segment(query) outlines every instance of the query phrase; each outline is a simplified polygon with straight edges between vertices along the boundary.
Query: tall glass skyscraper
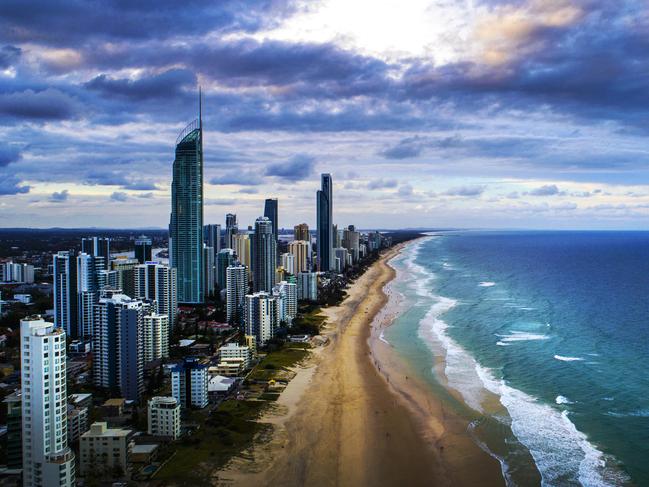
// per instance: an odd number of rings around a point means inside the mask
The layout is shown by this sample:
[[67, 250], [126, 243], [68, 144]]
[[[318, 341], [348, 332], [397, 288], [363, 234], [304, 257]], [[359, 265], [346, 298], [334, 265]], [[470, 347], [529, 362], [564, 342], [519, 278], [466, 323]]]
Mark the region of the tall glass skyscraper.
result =
[[317, 248], [318, 270], [325, 272], [333, 269], [334, 265], [333, 250], [334, 246], [333, 223], [333, 186], [331, 174], [326, 173], [321, 175], [321, 189], [317, 193]]
[[277, 241], [278, 237], [278, 201], [276, 198], [272, 199], [270, 198], [265, 200], [264, 212], [264, 216], [269, 219], [272, 223], [273, 233]]
[[179, 303], [200, 303], [204, 302], [203, 263], [203, 167], [202, 122], [199, 108], [199, 119], [192, 122], [181, 132], [176, 141], [175, 159], [173, 165], [173, 178], [171, 192], [172, 205], [169, 232], [169, 247], [170, 265], [177, 269], [177, 290]]
[[277, 259], [277, 243], [275, 237], [272, 232], [272, 223], [267, 217], [259, 217], [255, 222], [255, 231], [252, 237], [252, 265], [253, 289], [255, 292], [262, 291], [271, 292], [275, 282], [275, 275]]

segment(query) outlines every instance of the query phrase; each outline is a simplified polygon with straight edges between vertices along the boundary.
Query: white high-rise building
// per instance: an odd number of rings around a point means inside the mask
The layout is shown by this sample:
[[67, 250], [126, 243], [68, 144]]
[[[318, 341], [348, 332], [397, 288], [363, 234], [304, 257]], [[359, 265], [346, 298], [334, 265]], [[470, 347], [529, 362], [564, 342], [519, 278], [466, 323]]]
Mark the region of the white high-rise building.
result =
[[280, 264], [286, 273], [293, 274], [295, 273], [295, 256], [290, 253], [283, 253], [280, 257]]
[[167, 437], [175, 440], [180, 436], [181, 428], [181, 407], [179, 401], [174, 397], [160, 397], [158, 396], [151, 399], [148, 403], [148, 434], [150, 435]]
[[263, 345], [274, 336], [276, 330], [279, 326], [280, 322], [280, 317], [279, 300], [264, 291], [245, 296], [245, 334], [255, 336], [258, 345]]
[[297, 314], [297, 285], [292, 282], [282, 281], [276, 285], [273, 290], [273, 296], [279, 299], [279, 316], [280, 322], [284, 322], [290, 324]]
[[28, 283], [30, 284], [34, 282], [35, 272], [35, 266], [24, 263], [15, 263], [10, 261], [5, 263], [0, 263], [0, 282]]
[[288, 244], [289, 253], [294, 256], [294, 270], [291, 274], [297, 275], [302, 272], [306, 272], [310, 270], [308, 265], [310, 258], [310, 253], [311, 247], [310, 242], [304, 241], [293, 241]]
[[169, 319], [170, 333], [176, 321], [177, 311], [176, 269], [163, 264], [153, 262], [135, 266], [135, 298], [151, 300], [157, 303], [156, 313], [167, 315]]
[[239, 323], [243, 322], [243, 317], [245, 300], [245, 296], [248, 291], [248, 286], [249, 280], [247, 267], [243, 265], [227, 266], [226, 273], [226, 299], [227, 319], [228, 323]]
[[145, 364], [157, 359], [169, 357], [169, 320], [167, 315], [154, 313], [144, 316], [144, 360]]
[[[77, 303], [78, 316], [77, 320], [80, 333], [80, 337], [89, 337], [93, 335], [93, 307], [98, 299], [100, 289], [110, 284], [106, 282], [106, 274], [103, 257], [97, 257], [82, 252], [77, 257], [77, 267], [76, 271], [77, 281]], [[100, 272], [102, 275], [100, 279]]]
[[66, 335], [64, 330], [37, 317], [21, 321], [21, 345], [22, 415], [23, 471], [23, 486], [28, 487], [70, 487], [75, 485], [74, 453], [68, 448], [67, 435], [66, 345]]

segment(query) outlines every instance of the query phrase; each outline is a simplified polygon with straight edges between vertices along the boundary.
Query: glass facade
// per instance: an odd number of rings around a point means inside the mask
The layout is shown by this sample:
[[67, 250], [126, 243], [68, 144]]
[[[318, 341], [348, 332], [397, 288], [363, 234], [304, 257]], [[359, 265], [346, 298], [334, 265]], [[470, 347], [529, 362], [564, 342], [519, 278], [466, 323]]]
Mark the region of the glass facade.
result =
[[172, 199], [171, 217], [169, 230], [170, 240], [169, 245], [170, 265], [177, 269], [177, 290], [179, 303], [200, 303], [204, 302], [203, 263], [203, 167], [202, 128], [199, 121], [194, 121], [181, 133], [177, 140], [175, 159], [173, 164]]

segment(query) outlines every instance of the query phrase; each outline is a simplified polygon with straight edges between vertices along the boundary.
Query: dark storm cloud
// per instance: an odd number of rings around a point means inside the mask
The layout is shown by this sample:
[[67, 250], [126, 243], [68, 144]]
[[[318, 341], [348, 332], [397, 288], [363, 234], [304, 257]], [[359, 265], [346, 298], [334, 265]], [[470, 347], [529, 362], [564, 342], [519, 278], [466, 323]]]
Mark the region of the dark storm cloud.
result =
[[11, 195], [27, 193], [31, 190], [30, 186], [23, 184], [21, 180], [15, 176], [10, 174], [0, 174], [0, 195]]
[[42, 91], [25, 90], [20, 92], [6, 93], [0, 94], [0, 123], [2, 118], [13, 119], [30, 119], [38, 121], [71, 119], [77, 117], [80, 109], [79, 103], [73, 98], [65, 93], [56, 89], [49, 88]]
[[3, 0], [0, 4], [0, 31], [7, 40], [18, 42], [37, 42], [58, 45], [77, 45], [92, 39], [100, 39], [112, 41], [125, 39], [138, 41], [163, 38], [179, 35], [199, 35], [215, 30], [225, 31], [238, 30], [249, 32], [271, 25], [292, 8], [289, 3], [277, 0], [223, 0], [207, 3], [201, 0], [191, 0], [180, 3], [174, 0], [140, 0], [135, 2], [128, 0], [62, 0], [55, 2], [48, 0]]
[[314, 172], [315, 158], [311, 156], [303, 154], [298, 154], [291, 158], [289, 161], [270, 165], [266, 170], [266, 175], [277, 177], [283, 180], [293, 182], [304, 180], [311, 176]]
[[49, 201], [58, 203], [59, 202], [63, 202], [67, 201], [70, 195], [68, 190], [63, 190], [60, 192], [53, 192], [50, 197]]
[[172, 99], [179, 96], [183, 96], [186, 89], [196, 89], [196, 74], [185, 69], [172, 69], [161, 73], [135, 80], [125, 79], [115, 79], [104, 74], [100, 75], [85, 83], [85, 87], [91, 90], [97, 91], [107, 96], [120, 96], [128, 98], [134, 102], [149, 99]]

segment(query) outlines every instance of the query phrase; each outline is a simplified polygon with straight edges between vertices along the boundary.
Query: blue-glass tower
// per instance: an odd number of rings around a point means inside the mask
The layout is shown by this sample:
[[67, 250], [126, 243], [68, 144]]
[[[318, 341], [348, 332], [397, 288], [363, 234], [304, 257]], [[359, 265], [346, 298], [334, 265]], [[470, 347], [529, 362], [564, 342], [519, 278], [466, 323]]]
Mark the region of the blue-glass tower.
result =
[[321, 189], [317, 193], [317, 248], [318, 270], [325, 272], [333, 270], [334, 259], [333, 258], [334, 239], [333, 230], [333, 186], [331, 174], [325, 173], [321, 175]]
[[173, 165], [173, 178], [171, 192], [171, 214], [169, 230], [169, 247], [170, 265], [177, 269], [177, 297], [179, 303], [195, 304], [204, 302], [203, 230], [203, 157], [201, 104], [199, 100], [199, 119], [192, 122], [181, 132], [176, 141], [175, 159]]

